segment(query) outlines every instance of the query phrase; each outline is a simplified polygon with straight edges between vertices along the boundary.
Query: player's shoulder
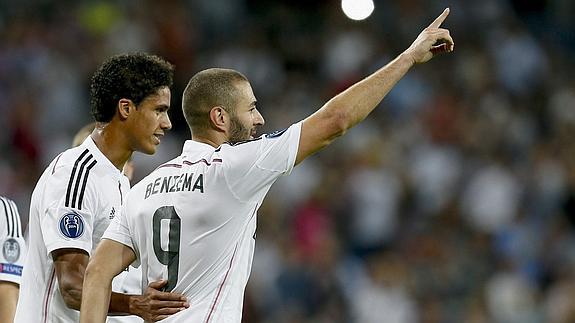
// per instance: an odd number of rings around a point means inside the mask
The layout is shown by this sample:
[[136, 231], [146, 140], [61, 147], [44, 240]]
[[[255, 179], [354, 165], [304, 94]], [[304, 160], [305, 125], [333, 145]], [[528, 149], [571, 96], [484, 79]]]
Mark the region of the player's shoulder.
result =
[[145, 187], [149, 182], [153, 182], [157, 178], [163, 176], [173, 173], [179, 173], [181, 168], [184, 167], [183, 158], [180, 154], [180, 156], [161, 164], [155, 169], [143, 178], [136, 184], [131, 188], [128, 194], [138, 190], [145, 189]]
[[79, 146], [78, 147], [70, 148], [62, 152], [51, 161], [49, 168], [54, 173], [57, 171], [66, 171], [70, 172], [73, 168], [75, 164], [76, 166], [81, 160], [85, 159], [91, 155], [89, 150], [87, 147]]
[[0, 195], [0, 239], [7, 236], [12, 237], [17, 235], [14, 233], [19, 233], [20, 221], [18, 210], [16, 205], [14, 201], [9, 198]]
[[5, 218], [8, 219], [10, 215], [18, 215], [18, 210], [14, 201], [9, 198], [0, 195], [0, 214], [6, 214], [6, 217], [4, 217], [0, 216], [0, 220]]
[[2, 205], [3, 203], [8, 204], [8, 203], [13, 204], [14, 204], [14, 201], [7, 197], [0, 195], [0, 210], [1, 212]]
[[224, 152], [239, 151], [243, 150], [248, 149], [251, 147], [253, 147], [261, 142], [265, 137], [265, 135], [261, 135], [261, 136], [255, 138], [233, 142], [225, 142], [215, 149], [216, 154], [217, 153]]
[[88, 146], [82, 145], [66, 150], [59, 155], [53, 160], [48, 168], [53, 175], [58, 172], [65, 174], [94, 171], [99, 172], [109, 170], [116, 170], [108, 163], [102, 162], [102, 153], [94, 150], [98, 149]]
[[[60, 188], [70, 186], [70, 183], [76, 185], [76, 183], [80, 184], [84, 187], [91, 187], [94, 183], [98, 183], [105, 178], [102, 172], [103, 167], [101, 167], [93, 152], [87, 147], [82, 145], [77, 147], [71, 148], [64, 151], [54, 158], [44, 172], [38, 183], [41, 187], [49, 187], [57, 190]], [[93, 176], [96, 172], [100, 176]]]
[[284, 138], [289, 136], [289, 133], [299, 128], [300, 123], [296, 123], [287, 128], [286, 128], [262, 135], [258, 137], [254, 138], [231, 143], [230, 142], [226, 142], [216, 149], [216, 152], [229, 153], [240, 153], [244, 151], [248, 153], [255, 148], [268, 144], [270, 144], [279, 139]]
[[226, 142], [216, 149], [215, 153], [219, 155], [223, 159], [227, 161], [228, 166], [237, 162], [242, 163], [243, 160], [252, 160], [259, 157], [262, 152], [274, 146], [279, 143], [280, 144], [290, 137], [290, 134], [296, 129], [295, 124], [290, 127], [262, 135], [252, 139], [231, 143]]
[[265, 139], [265, 135], [255, 138], [232, 143], [230, 142], [225, 142], [215, 149], [214, 154], [214, 158], [221, 160], [224, 167], [225, 168], [231, 167], [236, 164], [246, 160], [250, 160], [258, 155], [261, 149], [262, 144]]
[[145, 177], [148, 177], [153, 174], [168, 172], [173, 171], [182, 167], [184, 158], [182, 155], [180, 155], [168, 161], [163, 163], [158, 166], [147, 176]]

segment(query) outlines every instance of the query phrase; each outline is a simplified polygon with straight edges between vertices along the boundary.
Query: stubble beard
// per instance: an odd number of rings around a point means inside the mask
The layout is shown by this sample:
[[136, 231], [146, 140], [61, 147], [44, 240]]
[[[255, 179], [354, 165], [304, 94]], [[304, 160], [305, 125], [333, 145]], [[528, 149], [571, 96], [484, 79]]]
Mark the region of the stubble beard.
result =
[[246, 127], [245, 127], [234, 117], [230, 118], [231, 124], [230, 135], [228, 141], [231, 143], [236, 143], [242, 141], [249, 140], [251, 137], [251, 130]]

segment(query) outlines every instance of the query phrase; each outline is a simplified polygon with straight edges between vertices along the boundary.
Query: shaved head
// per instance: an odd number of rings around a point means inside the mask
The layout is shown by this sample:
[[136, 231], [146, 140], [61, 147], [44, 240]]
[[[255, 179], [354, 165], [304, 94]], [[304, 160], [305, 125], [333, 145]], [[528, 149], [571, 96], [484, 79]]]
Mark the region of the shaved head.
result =
[[192, 131], [202, 132], [209, 128], [210, 124], [209, 115], [209, 111], [214, 107], [219, 106], [225, 109], [233, 116], [238, 94], [238, 85], [242, 82], [248, 82], [247, 78], [239, 72], [231, 69], [215, 68], [211, 68], [199, 72], [192, 77], [184, 91], [182, 101], [183, 114]]

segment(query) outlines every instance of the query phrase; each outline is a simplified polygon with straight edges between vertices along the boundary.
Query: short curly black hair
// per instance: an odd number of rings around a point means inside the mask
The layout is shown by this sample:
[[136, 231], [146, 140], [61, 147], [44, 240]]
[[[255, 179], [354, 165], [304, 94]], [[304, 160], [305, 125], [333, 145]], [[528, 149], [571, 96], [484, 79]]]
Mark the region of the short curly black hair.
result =
[[160, 87], [172, 87], [174, 66], [158, 56], [142, 53], [134, 53], [132, 54], [123, 54], [114, 56], [105, 61], [97, 70], [93, 76], [91, 83], [90, 96], [91, 112], [95, 120], [99, 122], [107, 122], [111, 121], [115, 114], [117, 104], [120, 99], [129, 99], [137, 106], [148, 96], [154, 94]]

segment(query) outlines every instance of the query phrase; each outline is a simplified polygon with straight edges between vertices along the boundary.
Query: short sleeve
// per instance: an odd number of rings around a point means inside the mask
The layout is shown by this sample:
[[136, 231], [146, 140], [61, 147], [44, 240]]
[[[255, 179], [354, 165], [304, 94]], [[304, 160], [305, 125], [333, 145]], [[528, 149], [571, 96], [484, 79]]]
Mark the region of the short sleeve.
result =
[[220, 153], [222, 157], [226, 179], [231, 190], [242, 201], [263, 198], [271, 186], [280, 176], [289, 174], [294, 166], [297, 154], [301, 129], [301, 122], [293, 125], [286, 129], [262, 136], [253, 140], [231, 145], [222, 145]]
[[135, 267], [139, 267], [140, 263], [139, 254], [133, 239], [132, 239], [130, 227], [128, 223], [127, 215], [122, 212], [122, 213], [117, 216], [113, 219], [103, 235], [102, 238], [112, 240], [122, 244], [132, 249], [136, 255], [136, 259], [132, 265]]
[[[68, 172], [63, 171], [52, 178], [52, 183], [48, 183], [46, 187], [52, 187], [52, 198], [53, 202], [47, 207], [44, 214], [40, 216], [42, 234], [48, 255], [55, 250], [65, 248], [71, 248], [84, 250], [90, 255], [92, 251], [92, 237], [94, 225], [94, 215], [97, 214], [99, 197], [93, 180], [88, 180], [78, 186], [78, 190], [74, 185], [70, 185], [69, 182], [75, 183], [79, 179], [73, 179], [74, 173], [70, 176]], [[72, 186], [68, 191], [68, 186]]]
[[0, 281], [7, 281], [20, 284], [24, 261], [26, 253], [26, 245], [22, 233], [20, 218], [17, 208], [13, 201], [0, 196], [0, 245], [2, 249], [0, 253]]

